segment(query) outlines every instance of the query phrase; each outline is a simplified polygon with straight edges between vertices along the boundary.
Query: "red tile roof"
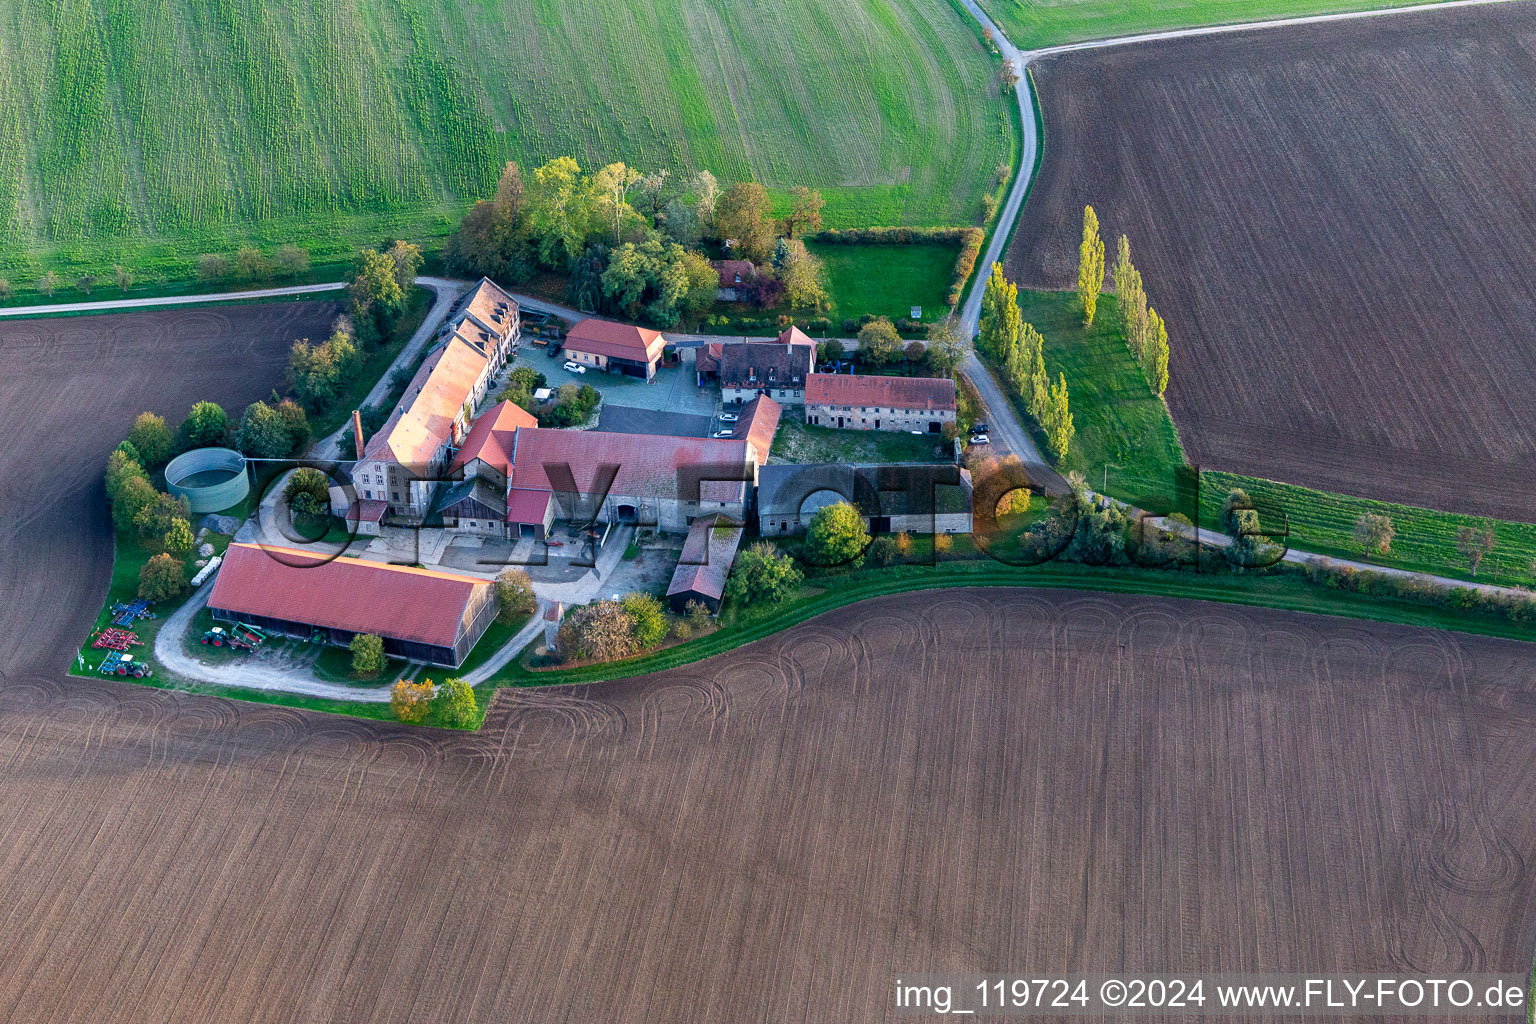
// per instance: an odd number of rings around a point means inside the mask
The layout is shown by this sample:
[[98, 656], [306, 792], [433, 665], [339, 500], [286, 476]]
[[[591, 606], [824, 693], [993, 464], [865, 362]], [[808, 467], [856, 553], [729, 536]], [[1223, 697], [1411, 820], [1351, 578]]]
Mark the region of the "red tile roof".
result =
[[777, 336], [776, 343], [788, 345], [807, 345], [815, 348], [816, 342], [797, 327], [792, 325]]
[[755, 265], [749, 260], [723, 260], [714, 262], [719, 278], [719, 285], [723, 288], [734, 288], [737, 284], [745, 282], [756, 269]]
[[433, 456], [442, 445], [451, 441], [454, 421], [474, 392], [476, 384], [488, 365], [487, 353], [475, 343], [456, 333], [428, 356], [407, 387], [401, 402], [384, 426], [369, 440], [364, 460], [387, 459], [416, 470], [429, 464]]
[[807, 405], [821, 405], [863, 407], [881, 407], [907, 410], [952, 411], [957, 409], [955, 381], [948, 378], [921, 378], [865, 375], [811, 374], [807, 379], [805, 399]]
[[585, 491], [594, 485], [598, 466], [615, 465], [619, 468], [610, 489], [611, 494], [668, 497], [677, 496], [680, 467], [717, 467], [736, 475], [751, 465], [747, 442], [729, 439], [710, 439], [573, 430], [525, 429], [518, 431], [516, 460], [513, 472], [514, 487], [553, 491], [557, 489], [546, 473], [546, 465], [569, 464], [577, 486]]
[[455, 472], [476, 459], [482, 460], [505, 473], [512, 462], [513, 441], [516, 430], [523, 427], [537, 427], [537, 419], [530, 413], [510, 401], [503, 401], [477, 418], [451, 466]]
[[782, 414], [782, 406], [773, 399], [760, 395], [744, 406], [739, 418], [733, 429], [732, 439], [743, 439], [748, 441], [755, 451], [759, 464], [766, 463]]
[[566, 348], [614, 358], [628, 359], [638, 362], [651, 362], [660, 358], [665, 342], [659, 331], [592, 318], [587, 318], [577, 323], [568, 333], [564, 343]]
[[390, 565], [344, 557], [329, 559], [301, 549], [275, 548], [246, 543], [230, 544], [208, 601], [209, 607], [239, 615], [261, 616], [445, 647], [453, 647], [472, 598], [478, 589], [491, 586], [488, 581], [441, 571]]
[[507, 510], [506, 521], [510, 523], [537, 525], [543, 524], [548, 513], [549, 504], [553, 497], [551, 491], [514, 487], [509, 489], [507, 496]]
[[667, 592], [667, 596], [685, 593], [699, 593], [718, 600], [723, 596], [726, 581], [743, 535], [742, 526], [729, 517], [718, 514], [698, 517], [691, 525], [677, 566]]

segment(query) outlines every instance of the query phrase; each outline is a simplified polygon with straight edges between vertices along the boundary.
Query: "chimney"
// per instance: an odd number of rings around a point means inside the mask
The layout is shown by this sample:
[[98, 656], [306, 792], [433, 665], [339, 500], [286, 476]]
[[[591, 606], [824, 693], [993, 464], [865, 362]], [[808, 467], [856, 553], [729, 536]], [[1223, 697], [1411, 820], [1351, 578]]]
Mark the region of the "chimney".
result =
[[354, 434], [355, 452], [355, 458], [360, 461], [364, 458], [364, 442], [360, 410], [355, 409], [352, 415], [352, 425]]

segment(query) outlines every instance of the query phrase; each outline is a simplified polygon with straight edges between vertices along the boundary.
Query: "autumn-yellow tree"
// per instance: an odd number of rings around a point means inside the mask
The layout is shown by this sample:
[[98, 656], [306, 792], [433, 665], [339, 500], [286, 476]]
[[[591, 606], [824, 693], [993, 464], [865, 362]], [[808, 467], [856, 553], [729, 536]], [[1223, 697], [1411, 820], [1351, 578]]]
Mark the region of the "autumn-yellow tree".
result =
[[1105, 271], [1105, 247], [1100, 234], [1099, 223], [1095, 210], [1090, 206], [1085, 206], [1080, 254], [1078, 285], [1078, 297], [1084, 316], [1085, 326], [1091, 326], [1095, 317], [1097, 300], [1102, 289]]
[[426, 719], [431, 709], [436, 687], [429, 678], [417, 684], [401, 678], [392, 688], [390, 702], [392, 711], [399, 720], [407, 723], [418, 724]]

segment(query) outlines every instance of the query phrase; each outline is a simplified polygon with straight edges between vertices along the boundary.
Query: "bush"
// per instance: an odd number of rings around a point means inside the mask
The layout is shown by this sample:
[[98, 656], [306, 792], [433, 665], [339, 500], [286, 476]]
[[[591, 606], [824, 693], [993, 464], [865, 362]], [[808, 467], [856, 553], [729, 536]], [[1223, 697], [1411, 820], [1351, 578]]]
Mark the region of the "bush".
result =
[[869, 550], [869, 558], [876, 566], [887, 567], [896, 561], [899, 555], [895, 538], [890, 535], [882, 535], [873, 541]]
[[319, 470], [311, 467], [302, 467], [292, 473], [284, 487], [283, 496], [294, 519], [307, 518], [313, 520], [330, 515], [329, 483], [326, 476]]
[[635, 651], [634, 621], [617, 601], [600, 601], [574, 609], [568, 613], [557, 634], [557, 644], [562, 654], [571, 657], [607, 661], [627, 656]]
[[933, 546], [935, 554], [941, 556], [947, 555], [953, 550], [954, 544], [954, 540], [951, 534], [945, 533], [943, 534], [935, 534], [933, 538]]
[[181, 425], [180, 433], [184, 446], [189, 449], [211, 446], [223, 446], [226, 442], [229, 429], [227, 414], [217, 403], [202, 401], [194, 405]]
[[895, 535], [895, 544], [897, 552], [902, 558], [910, 557], [914, 548], [914, 543], [910, 534], [904, 531]]
[[805, 548], [809, 561], [818, 567], [857, 567], [861, 565], [870, 541], [868, 530], [859, 511], [846, 501], [840, 501], [820, 508], [812, 518], [807, 528]]
[[140, 570], [138, 597], [157, 602], [168, 600], [181, 594], [186, 585], [183, 562], [168, 553], [160, 553], [148, 560]]
[[363, 633], [354, 636], [349, 645], [351, 656], [351, 670], [353, 675], [359, 678], [375, 678], [383, 672], [387, 663], [382, 637], [373, 634]]
[[668, 626], [664, 610], [659, 600], [652, 595], [638, 592], [626, 595], [619, 603], [630, 618], [635, 647], [639, 650], [648, 650], [660, 644], [666, 637]]
[[480, 711], [472, 687], [464, 679], [454, 678], [446, 680], [439, 688], [431, 704], [440, 722], [458, 728], [468, 728], [477, 724], [480, 719]]
[[790, 556], [780, 552], [772, 542], [762, 541], [750, 546], [738, 556], [727, 583], [726, 594], [731, 600], [746, 603], [762, 602], [776, 603], [793, 593], [803, 581], [803, 574]]
[[494, 586], [499, 606], [497, 620], [506, 626], [521, 622], [537, 608], [537, 601], [529, 574], [524, 569], [510, 567], [503, 570], [497, 577]]
[[392, 711], [398, 720], [411, 724], [419, 724], [426, 719], [431, 710], [435, 688], [429, 679], [415, 684], [401, 678], [392, 688], [390, 702]]

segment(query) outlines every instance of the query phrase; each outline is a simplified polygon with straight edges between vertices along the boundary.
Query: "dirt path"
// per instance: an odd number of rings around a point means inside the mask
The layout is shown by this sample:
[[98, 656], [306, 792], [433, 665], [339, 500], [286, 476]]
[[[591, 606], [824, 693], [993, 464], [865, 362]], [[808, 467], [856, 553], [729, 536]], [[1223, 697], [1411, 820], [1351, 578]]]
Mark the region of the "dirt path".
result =
[[248, 301], [254, 299], [315, 294], [338, 291], [346, 288], [345, 281], [241, 291], [146, 298], [107, 300], [0, 308], [0, 317], [26, 318], [59, 313], [79, 313], [83, 314], [208, 303]]

